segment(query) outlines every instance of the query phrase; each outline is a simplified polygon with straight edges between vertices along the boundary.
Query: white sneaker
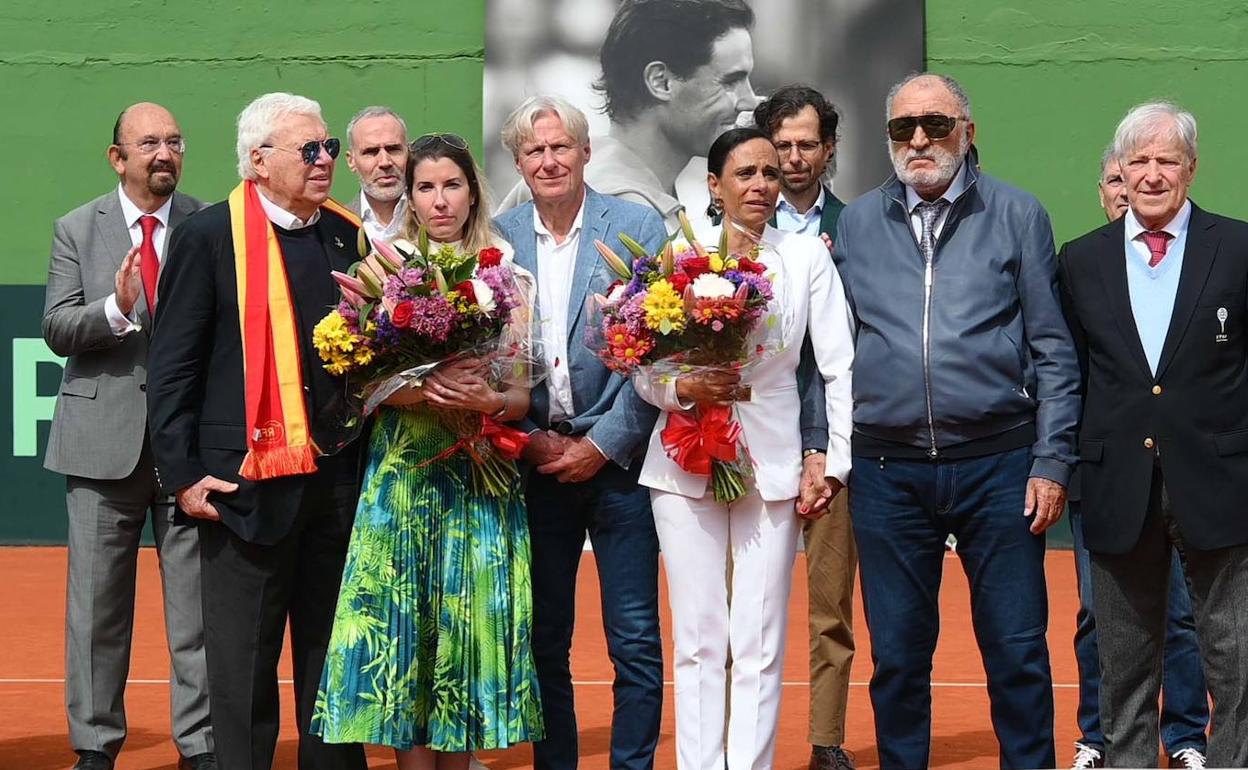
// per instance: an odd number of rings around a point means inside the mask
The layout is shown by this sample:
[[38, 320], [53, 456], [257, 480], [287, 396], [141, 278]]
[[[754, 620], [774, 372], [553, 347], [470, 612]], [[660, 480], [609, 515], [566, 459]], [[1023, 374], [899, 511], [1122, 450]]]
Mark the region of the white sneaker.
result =
[[1188, 747], [1177, 752], [1170, 756], [1170, 767], [1184, 768], [1187, 770], [1205, 770], [1206, 766], [1206, 757], [1198, 750], [1192, 747]]
[[1075, 741], [1075, 746], [1077, 750], [1071, 766], [1072, 770], [1088, 770], [1091, 768], [1099, 768], [1104, 767], [1104, 759], [1101, 751], [1090, 746]]
[[474, 754], [469, 756], [469, 762], [468, 766], [469, 770], [488, 770], [488, 768], [478, 760]]

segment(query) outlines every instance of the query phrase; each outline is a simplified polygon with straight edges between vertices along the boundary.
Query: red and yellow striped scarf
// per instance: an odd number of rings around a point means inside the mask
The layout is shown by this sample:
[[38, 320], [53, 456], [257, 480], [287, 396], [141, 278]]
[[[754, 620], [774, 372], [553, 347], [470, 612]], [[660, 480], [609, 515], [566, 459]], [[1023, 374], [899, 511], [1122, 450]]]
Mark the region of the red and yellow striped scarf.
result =
[[[255, 481], [316, 471], [316, 457], [322, 453], [312, 438], [304, 396], [301, 356], [298, 331], [280, 244], [263, 208], [254, 182], [247, 180], [234, 189], [228, 198], [234, 251], [244, 370], [246, 421], [248, 451], [239, 471], [241, 477]], [[336, 202], [329, 200], [321, 207], [359, 226], [359, 218]]]

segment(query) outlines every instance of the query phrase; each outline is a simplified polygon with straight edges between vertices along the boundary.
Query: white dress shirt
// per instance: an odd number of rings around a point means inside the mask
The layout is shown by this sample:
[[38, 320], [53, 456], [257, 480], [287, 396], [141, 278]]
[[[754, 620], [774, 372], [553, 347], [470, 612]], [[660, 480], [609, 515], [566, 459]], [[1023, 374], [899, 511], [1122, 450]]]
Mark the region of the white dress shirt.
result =
[[820, 191], [816, 200], [805, 213], [800, 213], [785, 197], [782, 193], [778, 201], [776, 212], [777, 229], [806, 235], [819, 236], [823, 210], [826, 200], [826, 189], [820, 184]]
[[396, 204], [389, 224], [383, 226], [368, 200], [367, 196], [361, 191], [359, 208], [362, 225], [370, 242], [381, 241], [389, 243], [397, 238], [407, 215], [408, 205], [406, 195], [401, 196]]
[[320, 219], [321, 213], [319, 206], [306, 222], [293, 213], [282, 208], [265, 196], [258, 186], [256, 190], [259, 200], [267, 218], [276, 226], [286, 230], [296, 230], [313, 225]]
[[[121, 312], [114, 292], [105, 301], [105, 311], [110, 327], [115, 335], [119, 337], [127, 335], [142, 328], [137, 312], [133, 308], [129, 316]], [[119, 183], [118, 190], [122, 212], [131, 240], [132, 246], [137, 247], [142, 245], [143, 235], [140, 218], [146, 214], [132, 202]], [[159, 221], [152, 233], [153, 246], [159, 263], [163, 261], [164, 251], [167, 239], [172, 200], [171, 195], [161, 207], [150, 214]]]
[[[949, 214], [952, 209], [952, 205], [966, 188], [966, 170], [964, 162], [955, 175], [949, 187], [940, 197], [950, 202], [951, 205], [945, 208], [936, 220], [933, 238], [939, 238]], [[916, 240], [921, 241], [922, 237], [922, 220], [916, 208], [924, 199], [910, 186], [906, 184], [906, 204], [910, 217], [911, 224]]]
[[568, 337], [568, 306], [582, 229], [584, 206], [583, 202], [564, 241], [559, 244], [542, 222], [536, 208], [533, 216], [536, 235], [539, 303], [541, 318], [541, 333], [548, 376], [547, 386], [550, 397], [550, 410], [549, 419], [552, 424], [575, 416], [575, 412], [567, 359]]

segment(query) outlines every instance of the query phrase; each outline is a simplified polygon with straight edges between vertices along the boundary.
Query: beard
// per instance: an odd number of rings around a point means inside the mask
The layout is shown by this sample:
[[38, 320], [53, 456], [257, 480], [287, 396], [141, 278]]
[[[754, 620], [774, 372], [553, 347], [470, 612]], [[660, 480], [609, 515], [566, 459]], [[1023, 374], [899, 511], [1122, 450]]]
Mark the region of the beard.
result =
[[148, 168], [147, 187], [152, 194], [163, 197], [172, 194], [176, 188], [178, 181], [177, 169], [171, 163], [155, 162]]
[[[920, 191], [944, 187], [951, 183], [961, 166], [969, 147], [969, 139], [964, 133], [959, 140], [956, 152], [952, 152], [934, 143], [923, 151], [916, 151], [907, 144], [901, 150], [890, 144], [890, 156], [898, 179], [908, 186]], [[921, 158], [931, 159], [935, 164], [935, 168], [928, 170], [909, 170], [909, 162]]]
[[400, 199], [405, 193], [405, 186], [401, 183], [390, 186], [380, 186], [370, 182], [368, 183], [361, 182], [361, 187], [368, 198], [375, 200], [385, 202], [394, 201]]

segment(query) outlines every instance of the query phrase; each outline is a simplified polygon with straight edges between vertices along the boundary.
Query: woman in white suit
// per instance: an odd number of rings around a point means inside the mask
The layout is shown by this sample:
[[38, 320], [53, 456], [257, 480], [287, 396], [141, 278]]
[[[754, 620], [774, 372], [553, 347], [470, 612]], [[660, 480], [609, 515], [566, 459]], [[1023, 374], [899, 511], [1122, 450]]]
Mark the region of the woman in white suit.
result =
[[[842, 285], [827, 249], [818, 238], [779, 231], [767, 224], [775, 212], [781, 174], [778, 155], [767, 136], [754, 129], [733, 129], [718, 137], [708, 154], [708, 182], [713, 198], [722, 202], [729, 254], [744, 255], [757, 245], [774, 287], [773, 307], [789, 318], [784, 349], [740, 375], [726, 371], [684, 375], [666, 383], [638, 375], [634, 381], [640, 396], [664, 411], [653, 432], [639, 481], [649, 488], [667, 577], [675, 643], [676, 745], [679, 770], [724, 770], [726, 757], [728, 770], [758, 770], [772, 765], [779, 708], [789, 592], [803, 502], [798, 500], [802, 468], [797, 371], [803, 338], [809, 331], [818, 368], [825, 381], [829, 436], [825, 474], [834, 493], [843, 487], [850, 469], [852, 322]], [[755, 469], [746, 495], [729, 504], [716, 502], [707, 477], [687, 473], [666, 455], [660, 435], [671, 412], [690, 410], [696, 403], [726, 403], [748, 392], [734, 407]], [[701, 241], [709, 245], [720, 242], [717, 229]]]

